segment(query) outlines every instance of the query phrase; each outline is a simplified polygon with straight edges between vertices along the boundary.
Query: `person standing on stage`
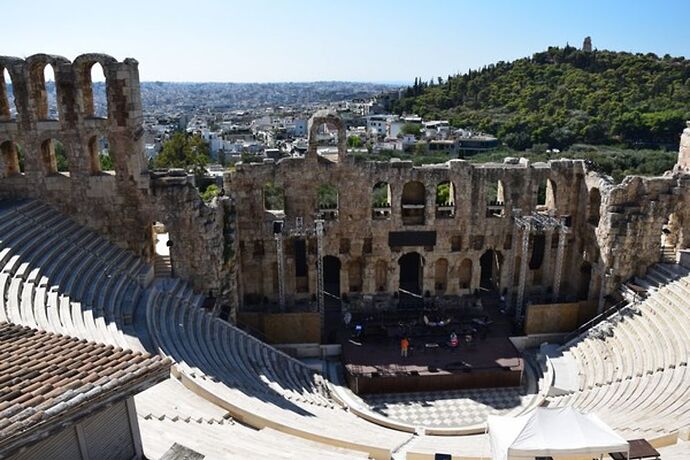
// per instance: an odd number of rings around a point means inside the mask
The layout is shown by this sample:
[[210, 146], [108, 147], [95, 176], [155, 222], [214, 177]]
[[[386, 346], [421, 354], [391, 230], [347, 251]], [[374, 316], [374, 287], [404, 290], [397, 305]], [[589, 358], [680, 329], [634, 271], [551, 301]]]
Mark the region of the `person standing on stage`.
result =
[[406, 336], [401, 339], [400, 345], [401, 357], [406, 358], [408, 355], [409, 341]]

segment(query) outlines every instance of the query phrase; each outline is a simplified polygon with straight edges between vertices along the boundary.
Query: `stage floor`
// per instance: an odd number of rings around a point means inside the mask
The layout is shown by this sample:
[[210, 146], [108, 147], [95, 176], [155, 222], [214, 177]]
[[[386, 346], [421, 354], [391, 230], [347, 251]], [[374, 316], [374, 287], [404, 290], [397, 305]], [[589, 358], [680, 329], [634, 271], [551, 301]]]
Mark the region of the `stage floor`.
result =
[[426, 375], [436, 375], [461, 372], [465, 369], [475, 370], [502, 369], [521, 371], [523, 367], [523, 362], [519, 352], [508, 338], [490, 337], [484, 340], [478, 340], [469, 347], [463, 344], [455, 349], [448, 348], [443, 344], [437, 348], [426, 348], [427, 343], [438, 343], [439, 337], [420, 337], [412, 340], [411, 347], [407, 359], [400, 356], [399, 341], [365, 342], [359, 345], [347, 340], [343, 345], [343, 362], [347, 371], [356, 375], [365, 375], [375, 373], [382, 375], [403, 375], [407, 374]]
[[[466, 330], [474, 324], [472, 319], [447, 309], [452, 324], [440, 327], [431, 327], [417, 324], [406, 332], [399, 332], [387, 325], [396, 321], [387, 319], [385, 328], [375, 327], [383, 321], [374, 317], [365, 323], [364, 336], [360, 339], [341, 335], [342, 361], [348, 385], [356, 394], [381, 393], [394, 393], [420, 391], [443, 391], [476, 388], [520, 387], [525, 364], [522, 357], [509, 338], [512, 332], [512, 324], [509, 317], [498, 310], [498, 295], [482, 295], [483, 306], [479, 312], [491, 325], [482, 331], [475, 330], [470, 344], [464, 342]], [[407, 357], [401, 357], [399, 333], [405, 333], [410, 339], [410, 349]], [[455, 348], [448, 347], [449, 331], [458, 331], [460, 344]]]

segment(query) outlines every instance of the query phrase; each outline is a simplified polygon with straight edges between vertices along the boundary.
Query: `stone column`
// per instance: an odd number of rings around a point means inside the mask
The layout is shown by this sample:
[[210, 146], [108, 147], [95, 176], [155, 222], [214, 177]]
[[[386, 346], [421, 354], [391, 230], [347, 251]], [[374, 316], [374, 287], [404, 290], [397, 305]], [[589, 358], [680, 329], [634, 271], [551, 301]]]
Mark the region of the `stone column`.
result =
[[546, 291], [549, 285], [552, 285], [553, 278], [552, 265], [552, 244], [554, 231], [550, 228], [545, 229], [545, 242], [543, 260], [541, 269], [542, 273], [542, 285]]
[[325, 318], [324, 295], [323, 261], [323, 220], [317, 219], [315, 222], [315, 229], [317, 245], [316, 257], [317, 259], [316, 287], [318, 309], [320, 316], [320, 323], [322, 340], [323, 340], [325, 331]]
[[553, 302], [557, 302], [559, 298], [560, 293], [562, 272], [563, 262], [567, 233], [563, 229], [563, 227], [559, 227], [558, 234], [559, 236], [555, 270], [554, 271]]
[[597, 311], [597, 314], [601, 314], [604, 310], [605, 304], [605, 295], [606, 273], [606, 269], [604, 265], [601, 265], [599, 271], [600, 281]]
[[280, 309], [284, 310], [286, 301], [285, 296], [285, 267], [283, 243], [283, 237], [282, 233], [276, 233], [274, 236], [276, 244], [277, 272], [278, 270], [278, 301]]
[[524, 296], [528, 264], [529, 246], [529, 242], [531, 231], [531, 224], [528, 222], [523, 230], [521, 253], [521, 260], [519, 276], [518, 293], [515, 308], [515, 317], [518, 322], [522, 315], [524, 304]]
[[[509, 258], [507, 262], [508, 279], [506, 301], [506, 307], [509, 309], [513, 304], [512, 296], [513, 296], [515, 264], [517, 247], [517, 235], [519, 228], [513, 219], [513, 225], [511, 239], [511, 249], [509, 254]], [[520, 211], [516, 209], [512, 210], [513, 218], [520, 216]]]

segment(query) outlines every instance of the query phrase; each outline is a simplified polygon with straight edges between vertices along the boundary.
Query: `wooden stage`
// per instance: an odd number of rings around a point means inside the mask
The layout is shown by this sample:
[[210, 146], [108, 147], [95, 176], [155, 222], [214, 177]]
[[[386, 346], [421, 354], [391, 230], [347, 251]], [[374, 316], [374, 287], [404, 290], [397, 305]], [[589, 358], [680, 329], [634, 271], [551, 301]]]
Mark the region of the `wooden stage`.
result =
[[446, 338], [430, 337], [413, 337], [408, 358], [401, 358], [399, 341], [394, 339], [366, 340], [360, 344], [352, 341], [344, 341], [342, 356], [346, 379], [350, 388], [357, 394], [452, 390], [474, 388], [511, 387], [520, 386], [524, 363], [518, 351], [507, 337], [489, 337], [483, 340], [477, 340], [469, 345], [462, 343], [455, 349], [451, 349], [441, 342]]

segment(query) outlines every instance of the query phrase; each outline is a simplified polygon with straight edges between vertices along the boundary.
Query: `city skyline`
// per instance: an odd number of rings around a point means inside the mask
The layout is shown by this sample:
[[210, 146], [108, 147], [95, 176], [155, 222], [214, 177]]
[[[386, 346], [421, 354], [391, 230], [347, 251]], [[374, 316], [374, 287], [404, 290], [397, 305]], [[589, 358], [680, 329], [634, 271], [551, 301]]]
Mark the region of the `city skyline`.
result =
[[141, 81], [202, 82], [260, 82], [353, 81], [403, 83], [460, 73], [502, 60], [508, 61], [527, 56], [551, 46], [581, 46], [584, 36], [591, 36], [595, 48], [690, 57], [690, 32], [683, 24], [683, 3], [677, 0], [633, 5], [620, 1], [600, 3], [594, 1], [559, 3], [542, 1], [516, 2], [501, 1], [484, 4], [436, 1], [423, 6], [409, 1], [349, 2], [345, 5], [311, 1], [281, 2], [267, 0], [252, 2], [202, 0], [194, 3], [194, 8], [181, 1], [159, 2], [136, 2], [129, 0], [97, 6], [87, 0], [74, 0], [58, 3], [43, 1], [31, 2], [12, 1], [1, 8], [6, 18], [5, 39], [0, 54], [23, 57], [38, 52], [51, 52], [72, 59], [83, 52], [97, 50], [121, 59], [132, 57], [139, 61]]

